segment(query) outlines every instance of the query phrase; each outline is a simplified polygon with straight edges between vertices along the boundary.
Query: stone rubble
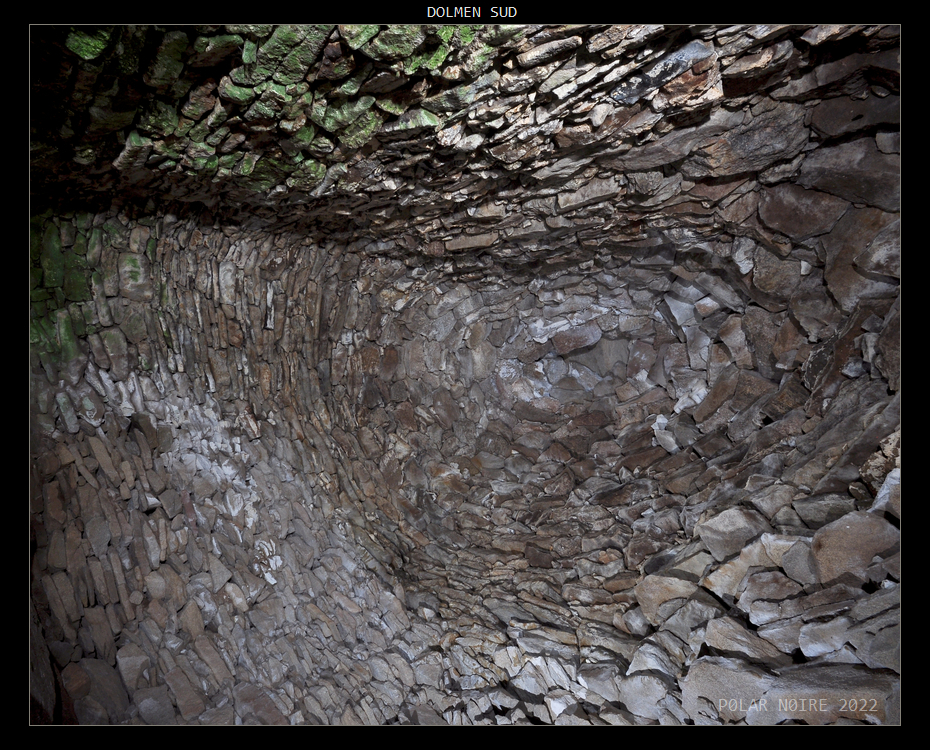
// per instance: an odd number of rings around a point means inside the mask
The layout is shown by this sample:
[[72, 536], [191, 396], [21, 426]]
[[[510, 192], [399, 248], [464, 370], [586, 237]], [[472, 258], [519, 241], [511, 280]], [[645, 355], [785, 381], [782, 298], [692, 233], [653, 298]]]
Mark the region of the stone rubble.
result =
[[[900, 270], [899, 27], [889, 26], [235, 26], [34, 28], [34, 107], [49, 116], [33, 133], [33, 188], [56, 201], [36, 207], [30, 236], [32, 703], [49, 719], [111, 724], [883, 724], [900, 722]], [[69, 704], [55, 707], [55, 679]]]

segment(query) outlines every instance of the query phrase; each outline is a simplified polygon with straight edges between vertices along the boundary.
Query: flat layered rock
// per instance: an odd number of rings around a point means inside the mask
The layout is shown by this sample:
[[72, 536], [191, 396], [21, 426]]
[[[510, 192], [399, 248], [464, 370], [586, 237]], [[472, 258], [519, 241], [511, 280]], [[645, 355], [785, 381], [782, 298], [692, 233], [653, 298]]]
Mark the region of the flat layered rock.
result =
[[34, 29], [30, 258], [30, 565], [34, 605], [32, 694], [55, 717], [52, 659], [83, 723], [322, 724], [647, 724], [894, 723], [900, 686], [900, 237], [899, 28], [879, 25], [227, 25]]

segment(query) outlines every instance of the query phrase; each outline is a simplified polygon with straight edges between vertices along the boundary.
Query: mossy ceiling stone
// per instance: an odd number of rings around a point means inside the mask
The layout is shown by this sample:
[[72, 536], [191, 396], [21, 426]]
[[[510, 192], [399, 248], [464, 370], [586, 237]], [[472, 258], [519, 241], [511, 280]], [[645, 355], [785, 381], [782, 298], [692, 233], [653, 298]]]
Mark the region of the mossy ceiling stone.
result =
[[357, 120], [374, 105], [376, 99], [372, 96], [364, 96], [356, 100], [339, 103], [339, 102], [330, 103], [321, 119], [317, 124], [327, 131], [334, 133], [342, 130]]
[[230, 79], [238, 86], [247, 87], [253, 87], [267, 80], [275, 73], [273, 68], [256, 63], [254, 64], [248, 64], [232, 69], [229, 74]]
[[209, 125], [204, 121], [202, 121], [193, 126], [188, 133], [190, 140], [196, 143], [201, 143], [205, 141], [207, 136], [210, 132]]
[[261, 65], [275, 66], [279, 65], [292, 49], [305, 39], [310, 28], [309, 26], [297, 24], [286, 24], [276, 27], [270, 38], [259, 46], [257, 57], [257, 63]]
[[252, 65], [256, 63], [257, 59], [257, 51], [258, 47], [257, 43], [251, 40], [244, 41], [242, 52], [242, 62], [247, 65]]
[[168, 136], [178, 127], [179, 117], [175, 107], [167, 102], [158, 99], [154, 99], [148, 104], [139, 117], [138, 129], [144, 133], [159, 136]]
[[[65, 126], [55, 128], [74, 140], [69, 149], [75, 168], [93, 165], [102, 172], [86, 190], [99, 192], [115, 184], [158, 190], [182, 201], [200, 200], [211, 186], [196, 187], [196, 180], [248, 176], [274, 143], [291, 159], [303, 154], [330, 162], [354, 158], [352, 151], [364, 146], [388, 123], [385, 135], [434, 127], [455, 109], [469, 106], [479, 88], [467, 88], [432, 103], [429, 116], [423, 112], [396, 120], [421, 102], [430, 89], [429, 78], [442, 75], [442, 66], [462, 67], [478, 49], [481, 57], [490, 49], [481, 39], [497, 32], [497, 28], [432, 25], [364, 25], [292, 24], [167, 27], [74, 27], [68, 54], [81, 70], [63, 85], [72, 87], [66, 101], [71, 109]], [[85, 36], [99, 47], [81, 57], [74, 49]], [[279, 184], [289, 173], [271, 175], [261, 170], [260, 184]], [[454, 80], [468, 80], [468, 73], [458, 72]], [[133, 71], [122, 70], [135, 60]]]
[[336, 90], [338, 94], [348, 97], [356, 95], [372, 74], [374, 67], [369, 63], [360, 68], [348, 81], [346, 81]]
[[351, 75], [357, 66], [354, 54], [345, 54], [343, 45], [339, 43], [331, 43], [325, 47], [322, 61], [315, 74], [315, 79], [328, 80], [339, 80]]
[[386, 62], [396, 61], [410, 56], [426, 38], [426, 33], [423, 27], [419, 25], [393, 25], [383, 30], [364, 47], [363, 52], [374, 59]]
[[272, 31], [274, 27], [272, 24], [229, 24], [225, 26], [227, 33], [257, 39], [261, 39], [268, 36]]
[[372, 24], [343, 24], [338, 27], [342, 38], [352, 49], [361, 49], [368, 42], [378, 34], [381, 26]]
[[176, 87], [184, 68], [183, 56], [189, 46], [188, 35], [182, 31], [171, 31], [166, 33], [153, 61], [149, 69], [143, 77], [144, 82], [158, 91], [166, 94]]
[[106, 49], [113, 34], [113, 27], [77, 27], [72, 29], [65, 41], [65, 46], [84, 60], [93, 60], [100, 56]]
[[249, 87], [235, 85], [230, 78], [224, 76], [219, 85], [219, 93], [222, 98], [239, 105], [245, 105], [252, 101], [257, 95], [253, 88]]
[[201, 85], [194, 88], [191, 92], [187, 100], [181, 108], [181, 114], [185, 117], [195, 120], [199, 120], [202, 116], [213, 109], [216, 103], [216, 98], [213, 93], [216, 88], [216, 83], [211, 79]]
[[414, 109], [406, 112], [399, 117], [397, 121], [385, 125], [384, 131], [389, 133], [403, 131], [412, 132], [430, 128], [440, 128], [443, 122], [433, 113], [423, 109]]
[[316, 60], [325, 44], [332, 27], [327, 25], [283, 25], [274, 29], [271, 37], [256, 47], [253, 55], [253, 46], [247, 42], [243, 54], [244, 65], [231, 71], [230, 76], [235, 83], [242, 86], [254, 86], [273, 77], [277, 83], [295, 83], [303, 79], [309, 66]]
[[238, 52], [244, 43], [243, 37], [236, 34], [229, 34], [209, 37], [202, 36], [197, 38], [193, 45], [194, 53], [189, 60], [188, 64], [195, 67], [211, 67], [216, 65], [226, 58]]
[[387, 118], [383, 113], [375, 109], [370, 109], [339, 134], [339, 140], [343, 147], [350, 149], [357, 149], [369, 142]]
[[471, 84], [459, 86], [427, 99], [423, 103], [423, 107], [434, 112], [457, 112], [465, 109], [476, 102], [480, 94], [494, 86], [501, 76], [498, 72], [492, 71]]
[[296, 165], [289, 163], [285, 155], [265, 156], [259, 159], [249, 173], [249, 179], [245, 184], [250, 189], [257, 192], [264, 192], [281, 183], [296, 169]]
[[417, 55], [413, 55], [404, 62], [404, 70], [406, 74], [413, 75], [420, 71], [431, 71], [439, 69], [451, 52], [451, 47], [445, 44], [441, 44], [437, 49], [425, 51]]
[[465, 54], [462, 66], [468, 76], [472, 77], [479, 75], [489, 69], [498, 54], [498, 48], [480, 42], [472, 46]]
[[246, 121], [251, 122], [259, 120], [273, 121], [278, 110], [268, 101], [259, 100], [253, 103], [243, 116]]
[[142, 136], [134, 129], [127, 138], [123, 150], [119, 156], [114, 160], [113, 165], [122, 172], [142, 168], [145, 164], [152, 150], [153, 143], [151, 139]]
[[214, 147], [207, 143], [192, 141], [188, 146], [186, 153], [191, 159], [199, 159], [213, 156], [216, 153]]
[[320, 54], [333, 28], [329, 25], [311, 25], [306, 28], [306, 36], [296, 47], [289, 52], [281, 62], [273, 77], [277, 83], [296, 83], [302, 80], [307, 73], [308, 68], [314, 63]]
[[294, 153], [310, 148], [311, 145], [316, 135], [316, 130], [312, 124], [306, 124], [287, 139], [281, 142], [282, 148], [289, 152]]
[[307, 159], [287, 178], [286, 183], [290, 188], [303, 192], [309, 192], [323, 181], [326, 174], [326, 168], [324, 164], [312, 159]]
[[376, 106], [389, 115], [394, 115], [398, 116], [402, 114], [408, 109], [409, 105], [405, 97], [400, 96], [392, 97], [389, 96], [376, 99]]

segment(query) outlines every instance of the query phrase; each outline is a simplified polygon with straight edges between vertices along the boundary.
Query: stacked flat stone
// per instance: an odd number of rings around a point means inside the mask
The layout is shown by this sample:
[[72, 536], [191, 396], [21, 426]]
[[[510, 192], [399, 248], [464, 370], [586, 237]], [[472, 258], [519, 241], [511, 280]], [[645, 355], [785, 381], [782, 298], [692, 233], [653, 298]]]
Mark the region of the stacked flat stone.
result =
[[34, 138], [34, 182], [57, 200], [33, 218], [31, 254], [33, 697], [52, 717], [59, 678], [81, 723], [568, 724], [897, 723], [900, 698], [900, 234], [897, 28], [880, 26], [586, 27], [312, 26], [51, 29], [36, 98], [57, 94]]

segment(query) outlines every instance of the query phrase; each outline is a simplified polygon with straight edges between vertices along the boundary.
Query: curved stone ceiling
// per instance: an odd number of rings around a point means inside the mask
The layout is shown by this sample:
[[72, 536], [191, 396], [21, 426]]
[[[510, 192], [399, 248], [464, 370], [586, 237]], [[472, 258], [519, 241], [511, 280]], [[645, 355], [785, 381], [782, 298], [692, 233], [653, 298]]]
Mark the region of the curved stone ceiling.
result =
[[226, 26], [33, 27], [31, 325], [33, 707], [35, 720], [93, 723], [480, 723], [513, 724], [896, 723], [899, 709], [900, 344], [899, 29], [891, 26], [661, 26], [230, 25]]

